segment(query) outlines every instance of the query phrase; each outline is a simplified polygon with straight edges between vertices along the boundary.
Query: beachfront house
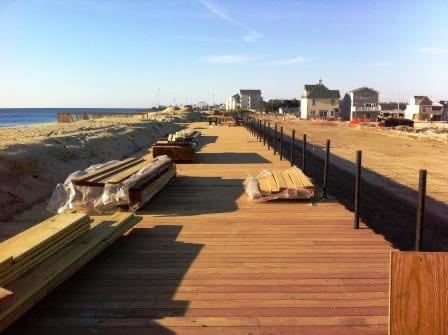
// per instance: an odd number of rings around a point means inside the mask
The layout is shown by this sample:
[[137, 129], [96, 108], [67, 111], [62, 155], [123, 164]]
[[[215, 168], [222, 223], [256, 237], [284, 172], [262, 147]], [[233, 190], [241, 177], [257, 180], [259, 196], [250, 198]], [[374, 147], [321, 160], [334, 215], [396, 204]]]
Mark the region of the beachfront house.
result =
[[261, 95], [261, 90], [257, 90], [241, 89], [240, 92], [230, 97], [226, 102], [226, 110], [230, 111], [241, 110], [261, 110], [263, 107], [263, 99]]
[[339, 116], [339, 104], [340, 94], [339, 90], [331, 90], [326, 87], [320, 79], [317, 84], [304, 86], [304, 93], [300, 100], [301, 100], [300, 106], [301, 118], [303, 119], [326, 118], [335, 118]]
[[347, 92], [341, 102], [341, 118], [344, 120], [349, 120], [376, 121], [379, 115], [381, 108], [379, 104], [379, 92], [371, 88], [365, 87], [361, 87]]
[[386, 102], [388, 103], [379, 103], [380, 107], [380, 117], [383, 118], [404, 118], [404, 111], [406, 108], [407, 103]]
[[410, 120], [431, 121], [440, 121], [442, 118], [443, 110], [441, 104], [435, 103], [427, 96], [413, 96], [410, 101], [405, 110], [405, 118]]
[[439, 102], [442, 106], [442, 121], [448, 121], [448, 100], [440, 100]]

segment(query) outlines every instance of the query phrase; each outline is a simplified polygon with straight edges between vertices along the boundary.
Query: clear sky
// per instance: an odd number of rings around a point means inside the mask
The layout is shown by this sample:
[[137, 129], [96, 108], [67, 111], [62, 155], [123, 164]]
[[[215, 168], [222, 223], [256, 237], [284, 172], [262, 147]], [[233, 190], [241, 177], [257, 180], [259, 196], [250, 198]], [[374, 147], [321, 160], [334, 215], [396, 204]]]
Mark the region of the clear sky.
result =
[[241, 88], [260, 88], [265, 98], [291, 98], [301, 96], [304, 83], [316, 83], [321, 77], [330, 89], [341, 89], [341, 95], [353, 88], [367, 86], [378, 89], [382, 100], [408, 100], [411, 95], [427, 95], [437, 98], [448, 98], [448, 0], [304, 0], [300, 1], [284, 0], [0, 0], [0, 107], [147, 107], [155, 104], [158, 90], [161, 104], [186, 103], [191, 104], [203, 100], [221, 102]]

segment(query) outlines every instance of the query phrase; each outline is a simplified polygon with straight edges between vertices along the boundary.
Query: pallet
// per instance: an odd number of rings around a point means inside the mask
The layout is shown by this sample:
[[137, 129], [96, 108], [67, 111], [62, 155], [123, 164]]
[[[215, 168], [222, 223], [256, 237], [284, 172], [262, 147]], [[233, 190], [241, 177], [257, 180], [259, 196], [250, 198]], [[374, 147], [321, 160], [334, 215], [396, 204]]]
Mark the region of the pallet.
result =
[[314, 195], [314, 186], [307, 176], [298, 168], [294, 166], [285, 170], [276, 170], [272, 171], [272, 174], [262, 177], [258, 179], [258, 185], [262, 195], [273, 195], [282, 193], [290, 195], [291, 198], [302, 199], [311, 199]]
[[49, 257], [34, 269], [9, 285], [8, 289], [14, 292], [14, 296], [7, 302], [0, 304], [0, 331], [2, 331], [26, 312], [55, 288], [116, 240], [136, 223], [133, 214], [127, 213], [117, 213], [111, 216], [103, 216], [95, 218], [92, 227], [89, 231], [65, 246]]
[[182, 161], [190, 161], [194, 160], [195, 155], [195, 151], [193, 146], [189, 144], [165, 143], [156, 143], [152, 148], [152, 153], [154, 158], [159, 156], [166, 155], [172, 159], [172, 160], [177, 162]]

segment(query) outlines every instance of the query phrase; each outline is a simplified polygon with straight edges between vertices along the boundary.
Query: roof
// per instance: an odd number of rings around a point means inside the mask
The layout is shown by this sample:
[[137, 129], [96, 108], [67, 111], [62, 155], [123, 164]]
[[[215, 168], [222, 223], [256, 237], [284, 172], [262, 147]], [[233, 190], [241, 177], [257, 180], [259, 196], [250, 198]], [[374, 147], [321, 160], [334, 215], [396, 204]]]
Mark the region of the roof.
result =
[[432, 105], [432, 100], [430, 99], [426, 96], [414, 96], [416, 106], [417, 105]]
[[448, 106], [448, 100], [440, 100], [439, 103], [444, 106]]
[[361, 88], [354, 89], [348, 92], [352, 92], [355, 93], [360, 91], [367, 90], [373, 91], [377, 93], [379, 92], [371, 88], [367, 87], [359, 87]]
[[[380, 106], [382, 111], [393, 111], [397, 110], [398, 106], [398, 104], [393, 102], [388, 102], [390, 103], [379, 103]], [[399, 106], [400, 111], [404, 111], [406, 108], [407, 103], [400, 103]]]
[[308, 93], [307, 98], [316, 99], [338, 99], [340, 98], [340, 94], [339, 90], [329, 90], [325, 85], [321, 84], [316, 84], [314, 85], [305, 85], [305, 89]]
[[244, 95], [249, 94], [260, 94], [261, 96], [261, 90], [257, 89], [256, 90], [248, 89], [240, 89], [240, 94]]

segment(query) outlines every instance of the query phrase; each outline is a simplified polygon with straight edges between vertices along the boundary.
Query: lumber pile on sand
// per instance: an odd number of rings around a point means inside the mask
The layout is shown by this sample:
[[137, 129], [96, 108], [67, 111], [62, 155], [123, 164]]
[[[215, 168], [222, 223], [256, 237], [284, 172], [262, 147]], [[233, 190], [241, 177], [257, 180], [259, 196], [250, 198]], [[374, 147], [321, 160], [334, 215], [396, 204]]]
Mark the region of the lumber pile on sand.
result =
[[310, 179], [300, 169], [295, 166], [285, 170], [262, 171], [257, 177], [251, 177], [247, 179], [245, 183], [246, 187], [246, 191], [251, 199], [262, 201], [280, 199], [311, 199], [314, 195], [314, 186]]
[[201, 133], [193, 129], [188, 129], [169, 134], [167, 138], [162, 138], [155, 143], [152, 148], [153, 157], [157, 157], [162, 155], [166, 155], [174, 161], [193, 161], [195, 154], [195, 149], [198, 143]]
[[[92, 223], [88, 216], [80, 214], [60, 214], [49, 219], [0, 244], [2, 260], [0, 267], [2, 271], [1, 280], [4, 288], [0, 289], [0, 331], [2, 331], [60, 284], [112, 243], [133, 226], [136, 222], [132, 213], [117, 213], [111, 216], [96, 217]], [[10, 273], [15, 273], [11, 278]]]

